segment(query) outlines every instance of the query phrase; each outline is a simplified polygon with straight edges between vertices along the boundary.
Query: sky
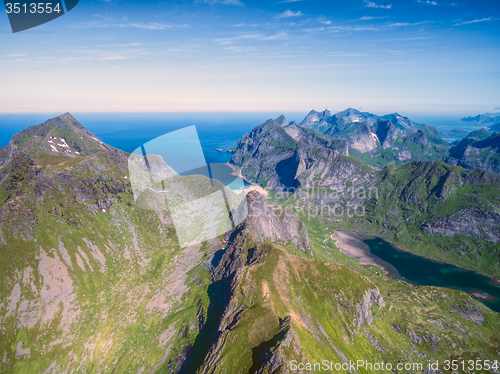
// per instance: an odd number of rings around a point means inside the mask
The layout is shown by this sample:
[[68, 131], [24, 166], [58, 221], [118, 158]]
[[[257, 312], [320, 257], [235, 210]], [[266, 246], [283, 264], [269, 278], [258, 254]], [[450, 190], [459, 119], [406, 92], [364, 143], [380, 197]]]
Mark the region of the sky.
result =
[[262, 0], [94, 1], [82, 0], [71, 12], [42, 26], [12, 34], [6, 13], [0, 14], [0, 113], [60, 112], [155, 112], [308, 111], [312, 109], [337, 111], [350, 107], [377, 113], [399, 112], [472, 115], [500, 110], [500, 0], [344, 0], [330, 1], [300, 0], [266, 1]]

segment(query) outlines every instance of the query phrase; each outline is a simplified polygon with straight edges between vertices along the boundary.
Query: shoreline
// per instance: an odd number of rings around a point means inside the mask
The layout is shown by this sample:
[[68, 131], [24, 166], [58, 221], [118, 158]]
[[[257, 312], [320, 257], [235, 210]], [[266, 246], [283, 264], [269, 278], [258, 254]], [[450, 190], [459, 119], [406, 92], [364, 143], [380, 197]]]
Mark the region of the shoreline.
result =
[[336, 245], [342, 253], [346, 254], [348, 257], [359, 260], [361, 266], [373, 265], [378, 267], [385, 271], [387, 276], [393, 279], [405, 281], [412, 284], [400, 276], [396, 269], [390, 264], [382, 260], [376, 256], [370, 253], [368, 245], [363, 242], [364, 239], [368, 239], [375, 238], [375, 236], [355, 231], [345, 230], [337, 230], [329, 237], [336, 241]]
[[[393, 266], [377, 257], [369, 252], [369, 247], [361, 240], [375, 238], [375, 236], [360, 232], [347, 230], [337, 230], [330, 237], [336, 241], [337, 247], [345, 254], [352, 258], [360, 260], [360, 265], [365, 265], [369, 264], [381, 267], [385, 271], [387, 276], [394, 279], [402, 280], [410, 284], [420, 286], [402, 277]], [[494, 277], [478, 272], [477, 270], [465, 268], [460, 266], [413, 253], [407, 250], [402, 249], [393, 243], [384, 239], [398, 250], [433, 261], [454, 266], [462, 270], [472, 271], [479, 275], [485, 276], [490, 279], [493, 285], [500, 286], [500, 281]], [[497, 298], [482, 291], [478, 290], [473, 290], [469, 291], [463, 291], [473, 298], [477, 300], [495, 301]]]
[[371, 235], [367, 234], [361, 233], [362, 234], [372, 238], [379, 238], [389, 243], [398, 250], [404, 252], [420, 257], [439, 263], [451, 265], [456, 267], [462, 270], [470, 271], [488, 278], [492, 281], [492, 284], [496, 286], [500, 286], [500, 280], [493, 276], [482, 273], [476, 269], [469, 268], [458, 265], [448, 262], [423, 255], [415, 253], [409, 250], [401, 248], [401, 247], [386, 239]]
[[268, 191], [267, 191], [257, 184], [254, 183], [248, 180], [243, 176], [242, 175], [239, 169], [228, 161], [225, 165], [229, 167], [232, 171], [231, 175], [234, 176], [241, 178], [245, 182], [249, 184], [251, 186], [248, 186], [241, 190], [239, 191], [244, 191], [246, 195], [247, 194], [252, 191], [257, 191], [265, 197], [267, 198], [268, 194]]

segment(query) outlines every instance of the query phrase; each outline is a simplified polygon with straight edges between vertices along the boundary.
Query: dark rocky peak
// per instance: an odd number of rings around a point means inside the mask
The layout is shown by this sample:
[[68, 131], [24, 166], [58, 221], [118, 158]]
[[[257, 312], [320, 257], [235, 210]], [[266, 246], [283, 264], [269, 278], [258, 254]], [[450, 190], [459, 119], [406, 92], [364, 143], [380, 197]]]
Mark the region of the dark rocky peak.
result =
[[500, 153], [500, 133], [494, 133], [489, 137], [485, 139], [479, 140], [478, 142], [474, 143], [474, 147], [477, 148], [486, 148], [488, 147], [495, 148], [497, 153]]
[[421, 130], [419, 130], [407, 138], [406, 139], [408, 143], [408, 141], [410, 142], [420, 146], [424, 146], [428, 145], [428, 140], [426, 132]]
[[392, 145], [392, 141], [397, 137], [397, 135], [402, 131], [393, 124], [391, 120], [378, 119], [375, 123], [372, 128], [379, 141], [384, 149]]
[[412, 143], [423, 147], [440, 146], [448, 146], [448, 142], [441, 138], [441, 136], [438, 131], [434, 127], [430, 126], [424, 126], [416, 131], [409, 134], [405, 139], [405, 143], [408, 144]]
[[447, 145], [448, 145], [448, 142], [444, 140], [439, 132], [435, 127], [426, 125], [420, 128], [420, 131], [424, 132], [429, 140], [430, 141], [436, 144]]
[[481, 128], [483, 129], [473, 131], [467, 135], [466, 139], [467, 138], [475, 140], [482, 140], [487, 138], [491, 136], [491, 133], [487, 130], [485, 128]]
[[[490, 133], [485, 128], [473, 131], [465, 138], [458, 142], [455, 146], [450, 149], [450, 156], [459, 159], [464, 157], [465, 153], [470, 146], [476, 148], [485, 148], [490, 147], [495, 148], [500, 147], [500, 134], [496, 133]], [[500, 149], [496, 152], [500, 151]]]

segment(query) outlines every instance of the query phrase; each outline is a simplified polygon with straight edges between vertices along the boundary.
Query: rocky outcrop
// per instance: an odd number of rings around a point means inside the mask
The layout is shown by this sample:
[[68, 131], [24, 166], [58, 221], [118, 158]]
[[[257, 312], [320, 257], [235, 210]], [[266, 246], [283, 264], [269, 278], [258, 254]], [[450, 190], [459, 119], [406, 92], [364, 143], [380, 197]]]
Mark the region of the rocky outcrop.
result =
[[422, 230], [435, 235], [440, 234], [451, 237], [458, 235], [471, 236], [480, 239], [495, 243], [500, 243], [500, 213], [496, 210], [485, 210], [477, 209], [463, 209], [449, 217], [441, 219], [429, 224], [423, 225]]
[[450, 314], [457, 313], [463, 318], [471, 321], [477, 325], [482, 326], [485, 321], [485, 317], [483, 313], [477, 308], [479, 307], [474, 306], [466, 300], [464, 300], [464, 304], [452, 305], [450, 308]]
[[378, 289], [370, 289], [366, 290], [365, 294], [361, 301], [356, 305], [356, 321], [357, 331], [358, 333], [365, 324], [370, 325], [373, 323], [373, 316], [371, 308], [376, 303], [380, 308], [385, 305], [384, 301]]
[[278, 373], [289, 374], [294, 372], [290, 370], [289, 355], [284, 351], [293, 352], [293, 358], [299, 362], [306, 362], [307, 359], [304, 353], [298, 336], [293, 327], [291, 319], [288, 315], [280, 323], [280, 329], [272, 339], [263, 342], [258, 346], [253, 349], [253, 364], [248, 372], [257, 374]]
[[257, 242], [262, 242], [269, 240], [281, 244], [293, 243], [301, 250], [307, 253], [311, 250], [307, 231], [304, 224], [298, 219], [296, 214], [290, 208], [284, 208], [274, 209], [267, 205], [264, 196], [256, 191], [252, 191], [247, 195], [248, 209], [248, 218], [244, 225], [244, 229], [247, 229]]

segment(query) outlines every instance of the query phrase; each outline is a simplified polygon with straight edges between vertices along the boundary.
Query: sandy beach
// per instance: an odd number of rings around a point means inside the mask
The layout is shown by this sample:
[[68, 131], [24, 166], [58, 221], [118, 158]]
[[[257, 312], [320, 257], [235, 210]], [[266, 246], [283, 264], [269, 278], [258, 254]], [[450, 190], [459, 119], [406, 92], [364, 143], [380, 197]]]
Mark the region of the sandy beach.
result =
[[338, 230], [330, 236], [335, 241], [338, 248], [344, 253], [350, 257], [359, 260], [361, 265], [374, 265], [380, 267], [387, 272], [392, 275], [397, 272], [391, 265], [375, 256], [370, 253], [368, 245], [363, 242], [363, 240], [373, 238], [373, 236], [353, 231], [348, 231]]

